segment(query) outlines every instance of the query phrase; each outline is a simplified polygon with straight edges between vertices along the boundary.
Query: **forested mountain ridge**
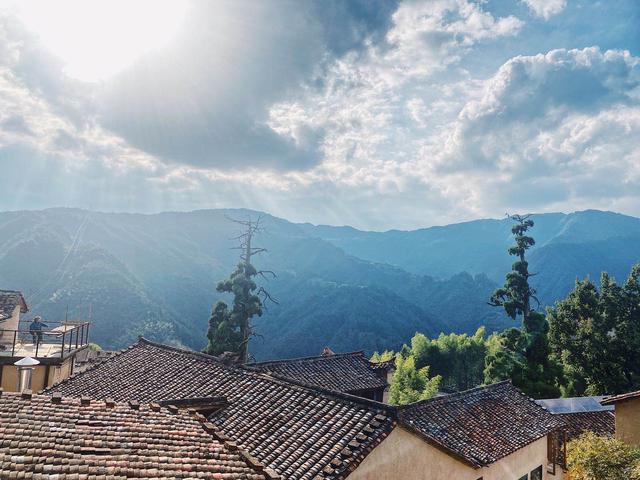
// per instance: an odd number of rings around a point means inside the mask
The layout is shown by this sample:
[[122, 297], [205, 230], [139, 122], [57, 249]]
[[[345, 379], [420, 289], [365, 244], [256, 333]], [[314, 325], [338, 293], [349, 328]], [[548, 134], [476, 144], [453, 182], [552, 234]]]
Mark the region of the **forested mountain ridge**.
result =
[[[364, 232], [348, 227], [332, 227], [296, 224], [263, 213], [264, 230], [256, 241], [269, 250], [257, 259], [258, 267], [275, 271], [279, 276], [265, 284], [280, 303], [269, 306], [266, 314], [256, 323], [261, 336], [252, 343], [251, 351], [258, 359], [315, 354], [327, 343], [340, 350], [396, 348], [418, 330], [434, 336], [441, 331], [473, 331], [481, 324], [492, 330], [511, 325], [511, 321], [485, 302], [511, 265], [505, 250], [510, 241], [509, 220], [484, 220], [412, 231]], [[232, 249], [238, 226], [227, 219], [259, 215], [246, 210], [214, 210], [164, 213], [153, 215], [102, 213], [71, 209], [44, 210], [0, 213], [0, 287], [24, 290], [32, 311], [53, 318], [63, 318], [68, 307], [70, 317], [87, 317], [91, 306], [93, 321], [92, 339], [107, 348], [118, 348], [132, 342], [138, 335], [182, 344], [198, 349], [204, 347], [207, 323], [213, 303], [222, 296], [215, 291], [216, 282], [228, 276], [237, 261], [237, 252]], [[572, 287], [576, 276], [597, 276], [602, 269], [622, 279], [632, 264], [640, 260], [640, 219], [608, 212], [590, 211], [568, 214], [534, 215], [537, 245], [531, 252], [532, 271], [538, 272], [533, 282], [545, 304], [564, 296]]]

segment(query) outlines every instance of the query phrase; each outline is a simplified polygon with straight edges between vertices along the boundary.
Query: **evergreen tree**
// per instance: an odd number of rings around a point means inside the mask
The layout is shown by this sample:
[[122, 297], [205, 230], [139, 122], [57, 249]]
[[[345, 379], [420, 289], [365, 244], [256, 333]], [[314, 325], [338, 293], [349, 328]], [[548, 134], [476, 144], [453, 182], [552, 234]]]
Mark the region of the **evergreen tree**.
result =
[[561, 360], [564, 366], [566, 378], [565, 393], [569, 395], [598, 395], [622, 393], [640, 388], [640, 265], [635, 265], [624, 285], [620, 286], [605, 272], [601, 273], [600, 290], [589, 280], [577, 281], [574, 290], [564, 299], [548, 310], [550, 327], [549, 336], [552, 350]]
[[209, 342], [204, 352], [214, 355], [218, 355], [228, 352], [236, 356], [238, 362], [244, 364], [248, 359], [248, 344], [253, 332], [250, 320], [255, 316], [261, 316], [264, 309], [264, 301], [268, 299], [274, 301], [263, 287], [258, 287], [255, 281], [255, 276], [269, 274], [276, 276], [271, 271], [258, 271], [251, 263], [252, 256], [267, 250], [252, 246], [252, 241], [255, 235], [260, 229], [260, 218], [256, 221], [234, 221], [244, 226], [246, 230], [238, 236], [241, 261], [229, 279], [219, 282], [216, 288], [218, 292], [233, 294], [233, 306], [231, 311], [225, 302], [219, 301], [214, 307], [209, 323], [209, 329], [207, 335]]
[[493, 306], [504, 308], [508, 316], [515, 320], [521, 314], [525, 332], [529, 332], [529, 319], [531, 312], [531, 300], [535, 298], [535, 292], [528, 283], [531, 276], [528, 270], [528, 263], [525, 258], [526, 252], [535, 244], [535, 240], [526, 234], [529, 229], [534, 226], [534, 222], [530, 219], [530, 215], [513, 215], [509, 217], [516, 222], [511, 229], [516, 244], [508, 248], [509, 255], [515, 256], [519, 259], [512, 264], [512, 271], [507, 274], [504, 286], [497, 289], [492, 295], [489, 304]]
[[239, 325], [231, 319], [231, 314], [226, 303], [222, 301], [218, 301], [214, 307], [209, 322], [209, 328], [207, 333], [208, 343], [205, 353], [218, 356], [226, 352], [239, 352], [242, 341], [242, 336], [239, 329]]
[[505, 284], [493, 293], [489, 302], [490, 305], [503, 308], [509, 317], [513, 319], [522, 318], [522, 328], [511, 328], [501, 334], [499, 340], [494, 340], [496, 348], [486, 357], [485, 379], [488, 383], [511, 378], [514, 384], [532, 397], [541, 398], [558, 396], [560, 392], [558, 385], [561, 369], [557, 361], [550, 357], [547, 332], [549, 327], [544, 315], [534, 311], [531, 305], [532, 300], [537, 302], [535, 291], [529, 284], [529, 280], [532, 275], [529, 271], [526, 253], [536, 242], [527, 232], [535, 224], [528, 216], [514, 215], [509, 217], [516, 222], [512, 227], [515, 244], [508, 249], [508, 254], [517, 257], [510, 272], [506, 276]]

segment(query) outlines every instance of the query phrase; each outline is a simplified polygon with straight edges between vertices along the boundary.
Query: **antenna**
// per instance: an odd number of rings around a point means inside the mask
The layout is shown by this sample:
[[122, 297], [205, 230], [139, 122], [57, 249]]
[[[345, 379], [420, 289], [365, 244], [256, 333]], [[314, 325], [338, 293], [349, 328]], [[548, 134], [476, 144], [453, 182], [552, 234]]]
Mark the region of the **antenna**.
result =
[[69, 308], [67, 303], [66, 307], [65, 316], [65, 323], [69, 322], [68, 321], [68, 316]]

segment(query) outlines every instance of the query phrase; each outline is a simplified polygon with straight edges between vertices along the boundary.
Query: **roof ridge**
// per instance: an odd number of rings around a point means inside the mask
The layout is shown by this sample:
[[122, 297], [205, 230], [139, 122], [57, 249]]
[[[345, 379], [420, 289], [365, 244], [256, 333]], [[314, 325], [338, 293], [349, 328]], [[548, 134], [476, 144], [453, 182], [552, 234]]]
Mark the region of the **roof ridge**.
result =
[[357, 351], [336, 353], [329, 355], [322, 355], [302, 357], [295, 357], [286, 359], [282, 359], [272, 360], [260, 362], [255, 362], [248, 364], [242, 365], [244, 366], [251, 367], [260, 365], [264, 365], [285, 363], [289, 363], [298, 361], [325, 360], [332, 359], [337, 357], [360, 356], [364, 357], [364, 350]]
[[[502, 381], [486, 385], [479, 385], [469, 389], [448, 394], [439, 396], [437, 396], [400, 406], [401, 410], [408, 410], [415, 407], [429, 403], [433, 403], [449, 401], [474, 392], [482, 390], [484, 391], [508, 384], [512, 384], [511, 378]], [[524, 395], [515, 385], [514, 388]]]
[[144, 336], [139, 336], [138, 341], [127, 348], [131, 348], [140, 344], [145, 344], [153, 346], [167, 350], [170, 350], [195, 356], [229, 368], [239, 368], [229, 365], [225, 365], [218, 357], [208, 354], [185, 348], [182, 348], [153, 341], [143, 337]]
[[364, 405], [378, 409], [396, 415], [399, 407], [394, 405], [387, 404], [373, 400], [317, 386], [308, 384], [301, 381], [277, 374], [269, 372], [263, 372], [246, 368], [244, 370], [256, 375], [264, 377], [270, 380], [282, 381], [288, 384], [318, 393], [319, 393], [362, 406]]
[[635, 391], [614, 395], [605, 397], [600, 403], [603, 405], [610, 405], [619, 402], [631, 399], [640, 398], [640, 390]]
[[270, 381], [274, 381], [281, 384], [284, 383], [294, 387], [302, 388], [308, 391], [318, 393], [358, 405], [376, 409], [396, 415], [397, 407], [379, 402], [332, 390], [312, 385], [268, 372], [265, 372], [243, 366], [236, 366], [226, 365], [214, 356], [195, 351], [172, 346], [152, 341], [140, 336], [137, 342], [122, 350], [113, 356], [106, 358], [101, 362], [95, 364], [83, 371], [72, 375], [68, 378], [49, 387], [42, 392], [46, 392], [54, 387], [65, 383], [76, 377], [88, 372], [107, 362], [111, 361], [120, 355], [141, 345], [150, 345], [154, 347], [194, 356], [217, 365], [221, 367], [246, 374], [254, 375]]

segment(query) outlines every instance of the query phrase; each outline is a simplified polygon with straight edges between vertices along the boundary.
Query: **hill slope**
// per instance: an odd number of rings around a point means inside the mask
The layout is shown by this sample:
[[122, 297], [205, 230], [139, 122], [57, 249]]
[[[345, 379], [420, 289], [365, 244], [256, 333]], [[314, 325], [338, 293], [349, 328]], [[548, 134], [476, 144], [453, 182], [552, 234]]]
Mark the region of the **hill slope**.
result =
[[[441, 331], [474, 331], [480, 324], [498, 330], [512, 323], [485, 302], [510, 267], [511, 260], [504, 251], [511, 240], [509, 220], [484, 220], [414, 231], [364, 232], [350, 228], [294, 224], [263, 213], [265, 231], [257, 241], [270, 251], [258, 259], [259, 267], [276, 271], [279, 277], [266, 285], [281, 304], [272, 305], [257, 325], [263, 337], [252, 343], [251, 350], [260, 359], [282, 356], [315, 354], [326, 344], [339, 350], [395, 348], [418, 330], [436, 335]], [[63, 318], [67, 309], [71, 317], [87, 317], [91, 307], [93, 318], [92, 340], [112, 349], [128, 344], [139, 335], [202, 349], [211, 305], [221, 297], [215, 291], [215, 282], [228, 276], [236, 262], [232, 239], [238, 227], [226, 217], [245, 218], [258, 213], [244, 210], [216, 210], [150, 215], [100, 213], [69, 209], [0, 213], [0, 287], [23, 289], [32, 311], [53, 319]], [[622, 280], [633, 263], [640, 260], [640, 219], [607, 212], [589, 211], [570, 214], [536, 214], [533, 234], [538, 243], [531, 254], [532, 269], [540, 274], [534, 278], [542, 300], [547, 304], [566, 294], [577, 276], [596, 276], [605, 269]]]

